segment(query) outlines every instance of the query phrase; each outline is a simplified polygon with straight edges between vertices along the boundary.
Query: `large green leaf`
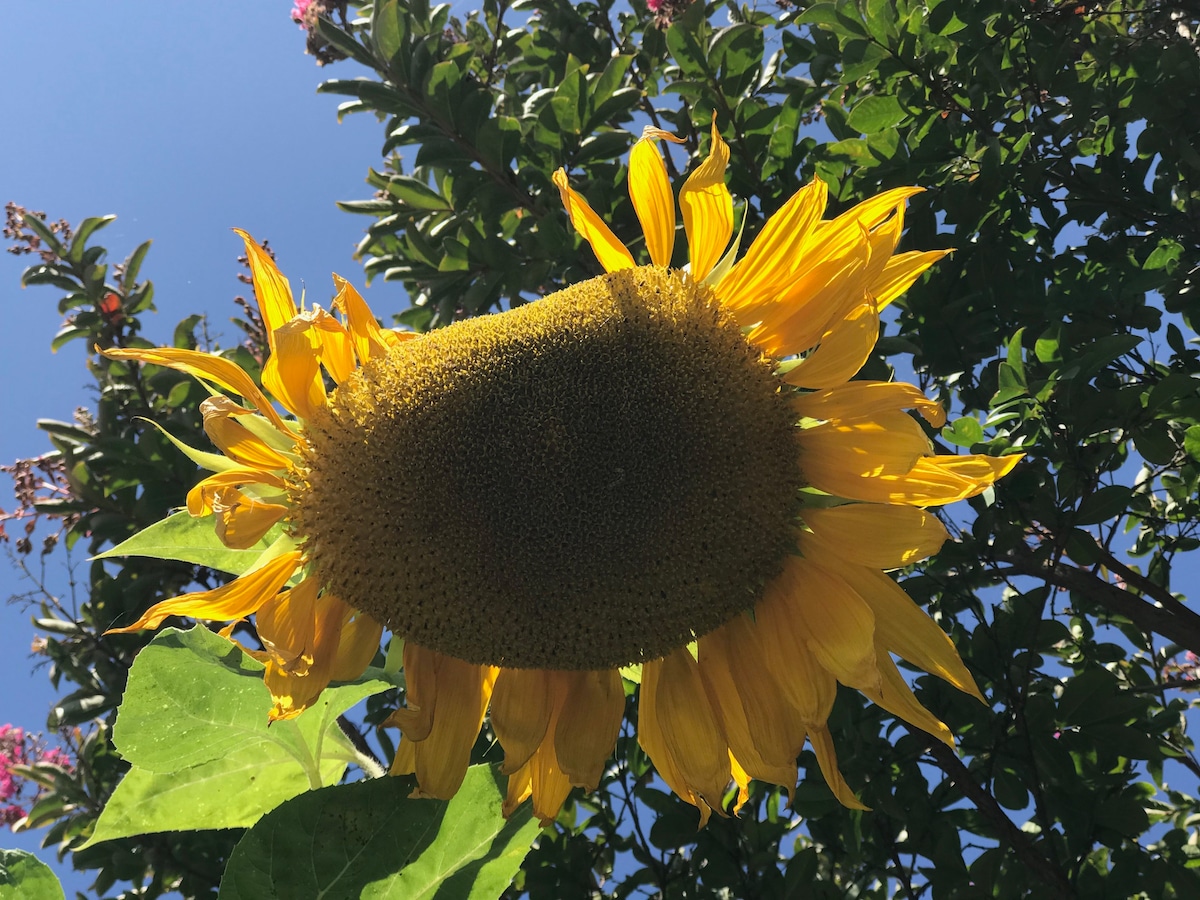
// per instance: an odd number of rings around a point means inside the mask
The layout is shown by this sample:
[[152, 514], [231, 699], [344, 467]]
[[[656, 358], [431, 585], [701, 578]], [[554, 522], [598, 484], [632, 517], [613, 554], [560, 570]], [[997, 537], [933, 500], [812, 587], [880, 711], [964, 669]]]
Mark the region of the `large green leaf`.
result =
[[241, 575], [251, 567], [282, 533], [282, 525], [276, 525], [254, 546], [244, 550], [233, 550], [223, 544], [217, 534], [211, 517], [194, 518], [184, 509], [144, 529], [119, 545], [96, 556], [96, 559], [133, 556], [178, 560], [237, 575]]
[[63, 900], [64, 892], [58, 880], [49, 867], [32, 854], [18, 850], [0, 850], [0, 900]]
[[501, 814], [502, 794], [488, 765], [471, 766], [462, 787], [450, 802], [409, 798], [407, 784], [393, 777], [332, 787], [299, 796], [267, 815], [245, 835], [232, 854], [220, 888], [219, 900], [267, 900], [297, 897], [358, 898], [365, 900], [494, 900], [509, 886], [539, 829], [525, 804], [507, 822]]
[[267, 811], [303, 791], [339, 781], [355, 752], [336, 724], [337, 716], [364, 698], [392, 686], [390, 682], [374, 678], [326, 690], [316, 704], [293, 721], [269, 722], [270, 696], [262, 680], [262, 666], [233, 644], [201, 626], [187, 631], [166, 628], [136, 658], [114, 730], [115, 746], [133, 766], [108, 802], [96, 826], [92, 842], [157, 831], [242, 827], [255, 823]]

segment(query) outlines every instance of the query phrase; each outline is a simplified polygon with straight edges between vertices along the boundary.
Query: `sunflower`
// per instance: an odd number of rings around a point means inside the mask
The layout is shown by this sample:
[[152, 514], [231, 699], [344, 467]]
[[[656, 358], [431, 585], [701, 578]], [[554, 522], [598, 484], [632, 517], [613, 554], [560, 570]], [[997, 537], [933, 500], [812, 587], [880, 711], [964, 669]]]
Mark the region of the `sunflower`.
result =
[[808, 742], [834, 795], [848, 807], [863, 808], [839, 772], [827, 722], [838, 682], [858, 690], [889, 712], [953, 744], [949, 729], [919, 704], [892, 659], [895, 655], [979, 698], [978, 689], [948, 638], [885, 572], [935, 554], [948, 534], [927, 508], [977, 495], [1010, 469], [1020, 457], [936, 456], [912, 409], [938, 427], [945, 413], [911, 384], [852, 381], [878, 337], [879, 313], [944, 252], [895, 252], [911, 187], [888, 191], [826, 221], [826, 186], [814, 180], [771, 217], [740, 260], [733, 246], [733, 201], [724, 181], [729, 149], [713, 124], [709, 156], [687, 179], [677, 197], [690, 257], [685, 268], [673, 268], [677, 207], [658, 142], [678, 138], [650, 128], [631, 150], [628, 184], [650, 262], [642, 266], [558, 170], [553, 178], [572, 223], [607, 272], [529, 304], [418, 336], [382, 329], [352, 286], [338, 278], [334, 312], [296, 309], [287, 283], [261, 248], [243, 233], [271, 349], [261, 382], [291, 417], [284, 418], [244, 371], [220, 356], [180, 350], [111, 350], [108, 356], [181, 369], [249, 402], [218, 395], [203, 404], [205, 430], [224, 456], [195, 455], [217, 470], [187, 496], [192, 516], [210, 516], [228, 547], [252, 547], [280, 521], [286, 529], [249, 573], [220, 588], [158, 603], [124, 631], [155, 627], [172, 614], [234, 623], [254, 614], [277, 719], [302, 712], [330, 681], [357, 678], [377, 650], [384, 624], [403, 645], [406, 702], [389, 720], [403, 733], [390, 771], [416, 775], [418, 795], [448, 798], [458, 790], [488, 710], [508, 778], [507, 813], [530, 797], [543, 823], [554, 819], [573, 786], [597, 788], [626, 711], [623, 673], [640, 680], [637, 737], [665, 782], [707, 820], [734, 783], [740, 808], [752, 777], [795, 789], [798, 756]]

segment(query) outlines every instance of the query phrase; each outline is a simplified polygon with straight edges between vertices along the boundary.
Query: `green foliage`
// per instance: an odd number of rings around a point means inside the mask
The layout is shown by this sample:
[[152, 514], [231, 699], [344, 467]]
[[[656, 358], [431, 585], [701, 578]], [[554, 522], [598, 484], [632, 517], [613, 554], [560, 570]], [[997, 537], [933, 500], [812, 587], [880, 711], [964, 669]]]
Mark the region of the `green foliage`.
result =
[[228, 641], [199, 626], [187, 631], [164, 629], [136, 656], [114, 730], [115, 746], [131, 767], [104, 807], [88, 844], [152, 832], [237, 828], [253, 825], [261, 816], [300, 792], [340, 782], [348, 764], [358, 760], [355, 749], [337, 725], [338, 716], [366, 697], [391, 687], [391, 682], [368, 679], [362, 683], [327, 689], [316, 704], [293, 721], [270, 723], [271, 697], [261, 678], [263, 666]]
[[[671, 129], [685, 140], [667, 164], [676, 183], [705, 151], [712, 113], [732, 152], [728, 177], [749, 242], [772, 212], [813, 176], [828, 182], [835, 210], [900, 184], [927, 188], [910, 202], [904, 249], [958, 248], [900, 300], [864, 376], [886, 378], [899, 365], [954, 413], [935, 441], [973, 452], [1028, 454], [1010, 478], [945, 517], [954, 541], [905, 578], [906, 589], [948, 630], [988, 700], [987, 707], [925, 676], [914, 689], [959, 739], [957, 754], [845, 691], [830, 722], [846, 778], [872, 811], [854, 813], [837, 806], [806, 751], [792, 808], [781, 790], [756, 784], [740, 819], [716, 819], [697, 834], [695, 812], [665, 791], [628, 732], [597, 794], [576, 797], [524, 860], [506, 897], [1188, 897], [1200, 894], [1199, 767], [1188, 726], [1200, 673], [1200, 618], [1184, 592], [1200, 541], [1200, 356], [1195, 347], [1200, 230], [1194, 99], [1200, 92], [1200, 13], [1194, 5], [1112, 0], [841, 0], [758, 7], [666, 2], [656, 18], [640, 3], [489, 0], [465, 18], [421, 1], [380, 0], [347, 25], [322, 20], [319, 37], [373, 74], [325, 82], [320, 90], [348, 97], [338, 113], [370, 112], [385, 122], [384, 164], [367, 175], [375, 196], [341, 204], [367, 224], [359, 250], [367, 275], [403, 282], [414, 304], [397, 318], [420, 329], [526, 301], [599, 270], [569, 228], [549, 178], [559, 166], [636, 255], [645, 255], [623, 178], [627, 150], [645, 123]], [[92, 360], [101, 395], [95, 422], [46, 424], [71, 495], [38, 508], [67, 518], [66, 545], [87, 535], [93, 553], [164, 517], [198, 476], [193, 462], [135, 416], [151, 416], [176, 438], [200, 448], [199, 389], [173, 372]], [[289, 895], [293, 876], [352, 893], [329, 873], [363, 845], [349, 842], [297, 872], [265, 869], [264, 841], [297, 839], [354, 808], [356, 822], [400, 809], [398, 782], [334, 786], [296, 797], [259, 820], [230, 859], [231, 831], [125, 837], [76, 852], [75, 864], [98, 868], [102, 892], [118, 877], [148, 885], [146, 897], [177, 884], [186, 896], [210, 896], [229, 857], [226, 896]], [[104, 626], [192, 583], [217, 584], [211, 545], [181, 561], [94, 562], [79, 618], [44, 609], [53, 674], [80, 687], [63, 698], [56, 720], [73, 723], [112, 713], [139, 637], [99, 638]], [[144, 244], [112, 285], [91, 235], [107, 221], [94, 218], [67, 239], [39, 220], [27, 224], [49, 250], [24, 279], [65, 293], [63, 340], [137, 345], [137, 314], [150, 308], [150, 283], [136, 281]], [[57, 784], [41, 813], [54, 841], [81, 843], [125, 767], [98, 728], [75, 780]], [[501, 831], [484, 831], [473, 859], [500, 881]], [[378, 882], [376, 843], [401, 840], [401, 830], [381, 830], [358, 877]], [[367, 725], [378, 726], [397, 698], [394, 688], [368, 702]], [[120, 296], [122, 317], [103, 313], [107, 292]], [[404, 815], [457, 817], [414, 803]], [[242, 657], [222, 677], [250, 681]], [[474, 760], [495, 762], [486, 731]], [[395, 749], [384, 731], [375, 731], [384, 758]]]
[[469, 768], [463, 786], [450, 802], [409, 799], [412, 784], [396, 777], [370, 783], [345, 784], [304, 794], [280, 806], [247, 832], [231, 856], [218, 900], [256, 900], [260, 898], [314, 896], [379, 900], [414, 900], [437, 897], [486, 900], [497, 897], [512, 880], [538, 830], [527, 807], [505, 820], [501, 813], [503, 794], [491, 766], [479, 765]]
[[23, 851], [11, 850], [0, 850], [0, 900], [64, 900], [64, 892], [58, 880], [48, 866], [33, 855]]

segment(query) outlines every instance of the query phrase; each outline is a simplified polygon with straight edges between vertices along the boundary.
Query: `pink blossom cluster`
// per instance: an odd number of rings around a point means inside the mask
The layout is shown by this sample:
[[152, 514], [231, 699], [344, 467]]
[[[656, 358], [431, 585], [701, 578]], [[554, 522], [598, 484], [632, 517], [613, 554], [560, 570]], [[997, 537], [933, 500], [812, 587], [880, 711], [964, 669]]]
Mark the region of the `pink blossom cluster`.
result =
[[37, 799], [38, 787], [11, 769], [15, 766], [23, 766], [35, 763], [46, 763], [58, 766], [68, 771], [74, 769], [70, 755], [58, 748], [47, 748], [39, 737], [28, 733], [22, 728], [4, 723], [0, 728], [0, 823], [13, 826], [27, 815], [28, 807]]
[[290, 14], [291, 19], [299, 25], [301, 29], [307, 31], [308, 27], [305, 21], [305, 15], [314, 0], [294, 0], [294, 4]]

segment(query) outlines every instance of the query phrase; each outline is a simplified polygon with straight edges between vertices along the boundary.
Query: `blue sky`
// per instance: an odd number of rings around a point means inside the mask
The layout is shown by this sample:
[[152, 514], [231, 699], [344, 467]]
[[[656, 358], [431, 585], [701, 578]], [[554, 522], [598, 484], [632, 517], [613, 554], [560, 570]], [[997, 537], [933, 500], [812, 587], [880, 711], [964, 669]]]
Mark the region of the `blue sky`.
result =
[[[289, 0], [249, 3], [220, 0], [188, 4], [97, 3], [65, 0], [54, 4], [6, 4], [0, 46], [7, 76], [0, 107], [6, 138], [0, 142], [0, 202], [12, 201], [74, 223], [91, 214], [120, 216], [96, 238], [111, 250], [109, 262], [119, 262], [144, 239], [155, 241], [141, 272], [155, 282], [158, 315], [147, 322], [147, 337], [165, 342], [180, 319], [192, 313], [208, 313], [210, 333], [235, 342], [232, 298], [247, 289], [235, 280], [240, 242], [230, 229], [236, 225], [269, 240], [294, 288], [306, 287], [309, 298], [327, 304], [334, 270], [364, 289], [362, 270], [351, 254], [366, 221], [336, 210], [333, 201], [371, 196], [364, 180], [368, 166], [378, 165], [383, 126], [372, 117], [352, 116], [339, 126], [335, 118], [338, 97], [314, 93], [321, 79], [356, 75], [350, 62], [322, 70], [303, 52], [304, 35], [289, 18]], [[21, 290], [18, 280], [30, 257], [0, 253], [1, 375], [7, 388], [0, 397], [0, 461], [33, 456], [50, 449], [34, 422], [39, 418], [70, 419], [75, 406], [90, 405], [82, 344], [73, 344], [52, 355], [48, 346], [60, 323], [57, 291], [44, 286]], [[55, 696], [43, 671], [32, 673], [30, 613], [4, 604], [0, 632], [0, 720], [39, 731]], [[383, 314], [408, 305], [400, 287], [382, 282], [365, 294], [371, 306]], [[29, 590], [6, 560], [0, 556], [0, 597]], [[0, 847], [35, 850], [41, 837], [2, 831]], [[47, 576], [53, 591], [67, 590], [61, 556], [51, 556]], [[85, 890], [90, 880], [73, 873], [66, 876], [68, 889]], [[7, 477], [0, 480], [0, 508], [12, 509]], [[37, 852], [52, 863], [52, 850]]]

